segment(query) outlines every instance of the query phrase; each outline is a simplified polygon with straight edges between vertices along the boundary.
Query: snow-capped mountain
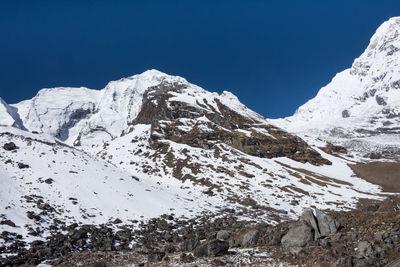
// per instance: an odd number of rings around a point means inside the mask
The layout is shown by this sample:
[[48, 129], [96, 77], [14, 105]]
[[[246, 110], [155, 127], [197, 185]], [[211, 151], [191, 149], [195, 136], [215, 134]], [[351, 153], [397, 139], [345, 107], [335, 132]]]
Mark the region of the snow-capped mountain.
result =
[[211, 93], [178, 77], [152, 70], [131, 77], [111, 82], [103, 90], [93, 90], [85, 88], [63, 88], [43, 89], [32, 99], [13, 105], [2, 104], [7, 112], [1, 111], [5, 117], [10, 109], [17, 111], [13, 116], [14, 120], [20, 122], [20, 129], [8, 126], [0, 126], [0, 144], [16, 143], [15, 149], [0, 148], [0, 164], [2, 184], [1, 207], [2, 220], [12, 220], [18, 228], [7, 225], [0, 225], [0, 230], [15, 231], [28, 236], [45, 234], [55, 220], [85, 223], [105, 223], [116, 218], [126, 222], [159, 216], [164, 213], [190, 217], [206, 212], [221, 212], [226, 209], [234, 209], [241, 212], [243, 218], [251, 218], [273, 223], [282, 219], [297, 216], [305, 207], [334, 208], [346, 209], [352, 207], [360, 197], [376, 198], [381, 188], [356, 177], [347, 165], [347, 161], [326, 153], [317, 147], [312, 147], [300, 138], [269, 124], [263, 117], [247, 108], [230, 92]]
[[400, 17], [394, 17], [383, 23], [377, 30], [371, 39], [369, 45], [363, 54], [353, 62], [352, 67], [336, 75], [330, 83], [319, 91], [316, 97], [310, 100], [298, 109], [294, 115], [284, 119], [270, 120], [270, 122], [289, 131], [300, 135], [310, 141], [317, 138], [347, 147], [358, 156], [370, 158], [378, 158], [399, 159], [400, 151], [400, 68]]
[[[240, 218], [273, 223], [298, 216], [306, 207], [345, 209], [353, 207], [359, 198], [380, 198], [381, 188], [355, 176], [349, 165], [378, 147], [381, 156], [392, 158], [399, 154], [400, 75], [398, 67], [400, 43], [400, 18], [393, 18], [383, 24], [374, 35], [366, 52], [354, 62], [352, 68], [339, 74], [311, 100], [301, 107], [293, 117], [277, 120], [269, 120], [245, 107], [231, 92], [211, 93], [179, 77], [153, 70], [109, 83], [103, 90], [63, 87], [40, 90], [34, 98], [10, 105], [0, 99], [0, 231], [15, 232], [27, 238], [43, 238], [59, 221], [97, 224], [106, 223], [117, 218], [126, 224], [133, 220], [144, 220], [164, 214], [192, 217], [205, 212], [220, 213], [233, 209]], [[332, 145], [327, 142], [345, 145], [348, 149]]]

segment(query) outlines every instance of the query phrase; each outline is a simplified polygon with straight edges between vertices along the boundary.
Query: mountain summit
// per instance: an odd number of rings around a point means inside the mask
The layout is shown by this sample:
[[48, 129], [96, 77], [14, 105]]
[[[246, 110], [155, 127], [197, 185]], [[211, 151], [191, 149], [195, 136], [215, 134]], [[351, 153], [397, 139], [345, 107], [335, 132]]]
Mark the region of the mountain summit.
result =
[[[314, 139], [318, 138], [350, 148], [358, 155], [362, 157], [381, 157], [399, 159], [400, 145], [399, 133], [400, 113], [400, 17], [394, 17], [383, 23], [377, 30], [364, 53], [353, 62], [352, 67], [336, 75], [330, 83], [319, 91], [316, 97], [310, 100], [299, 108], [293, 116], [283, 119], [271, 120], [271, 122], [303, 137], [310, 136]], [[372, 155], [370, 151], [375, 151]]]

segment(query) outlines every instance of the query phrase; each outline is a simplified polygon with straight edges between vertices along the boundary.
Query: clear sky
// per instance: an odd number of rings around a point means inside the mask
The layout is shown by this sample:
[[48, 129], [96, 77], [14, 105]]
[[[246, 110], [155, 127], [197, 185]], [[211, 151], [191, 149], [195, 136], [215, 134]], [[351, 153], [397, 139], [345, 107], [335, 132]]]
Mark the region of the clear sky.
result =
[[108, 81], [136, 74], [152, 68], [171, 74], [185, 77], [189, 81], [211, 91], [229, 90], [238, 96], [244, 104], [266, 117], [273, 118], [291, 115], [298, 107], [316, 94], [320, 88], [328, 83], [336, 73], [350, 67], [354, 58], [358, 57], [367, 46], [370, 38], [380, 24], [392, 16], [400, 16], [400, 0], [316, 0], [236, 1], [232, 0], [172, 1], [72, 1], [15, 1], [1, 0], [0, 5], [0, 95], [7, 103], [14, 103], [34, 96], [40, 88], [62, 86], [84, 86], [95, 89], [102, 89]]

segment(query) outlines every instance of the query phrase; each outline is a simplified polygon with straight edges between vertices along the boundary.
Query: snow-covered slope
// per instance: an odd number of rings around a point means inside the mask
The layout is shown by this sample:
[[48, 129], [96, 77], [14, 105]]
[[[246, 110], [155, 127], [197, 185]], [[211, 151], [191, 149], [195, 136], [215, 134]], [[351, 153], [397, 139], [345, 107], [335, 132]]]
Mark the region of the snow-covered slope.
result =
[[22, 122], [20, 119], [16, 108], [9, 106], [1, 97], [0, 100], [0, 125], [3, 126], [12, 126], [17, 128], [24, 129], [24, 125], [23, 127]]
[[[270, 124], [268, 120], [247, 108], [231, 92], [211, 93], [177, 76], [171, 76], [155, 70], [150, 70], [138, 75], [111, 82], [102, 90], [64, 87], [41, 90], [33, 99], [6, 106], [4, 114], [10, 114], [9, 110], [15, 110], [14, 114], [26, 131], [10, 127], [12, 121], [0, 127], [0, 175], [1, 179], [0, 204], [0, 230], [13, 231], [29, 237], [42, 238], [57, 221], [101, 224], [117, 218], [128, 224], [130, 220], [140, 220], [170, 213], [180, 216], [192, 217], [205, 212], [221, 213], [233, 209], [239, 217], [272, 223], [297, 216], [307, 207], [346, 209], [353, 207], [359, 198], [379, 198], [380, 187], [356, 177], [344, 157], [325, 153], [316, 142], [307, 142], [297, 136]], [[12, 150], [1, 147], [8, 142], [14, 142], [18, 148]], [[12, 220], [16, 228], [1, 222]], [[280, 123], [286, 127], [290, 124], [288, 119]]]
[[355, 60], [351, 68], [336, 75], [330, 83], [319, 91], [316, 97], [310, 100], [298, 109], [294, 115], [284, 119], [270, 120], [270, 122], [302, 136], [310, 141], [319, 138], [323, 140], [346, 146], [357, 155], [363, 157], [382, 157], [399, 159], [400, 141], [400, 16], [388, 20], [381, 25], [371, 39], [369, 46], [361, 56]]
[[42, 89], [33, 99], [24, 101], [12, 106], [17, 108], [20, 115], [25, 124], [27, 129], [41, 133], [45, 133], [56, 137], [64, 141], [69, 144], [85, 142], [100, 142], [112, 139], [121, 135], [123, 131], [127, 129], [129, 124], [134, 120], [140, 110], [144, 93], [149, 87], [157, 85], [163, 80], [174, 79], [178, 82], [187, 83], [183, 78], [170, 76], [155, 70], [151, 70], [138, 75], [111, 82], [102, 90], [94, 90], [86, 88], [75, 88], [65, 87], [46, 89]]
[[[143, 220], [169, 213], [179, 216], [202, 212], [207, 205], [209, 210], [213, 211], [214, 207], [223, 203], [220, 198], [207, 199], [201, 192], [203, 188], [199, 185], [195, 191], [184, 190], [182, 185], [194, 188], [189, 180], [185, 183], [169, 181], [167, 186], [160, 184], [151, 176], [133, 171], [128, 172], [97, 157], [68, 146], [50, 136], [34, 134], [11, 127], [0, 127], [0, 144], [11, 142], [16, 144], [16, 150], [6, 150], [1, 147], [0, 160], [0, 221], [9, 220], [15, 223], [15, 227], [0, 223], [0, 232], [4, 231], [15, 232], [31, 239], [46, 236], [51, 225], [60, 225], [60, 220], [68, 224], [72, 223], [101, 224], [118, 218], [127, 223], [133, 220]], [[196, 202], [191, 201], [196, 198]]]

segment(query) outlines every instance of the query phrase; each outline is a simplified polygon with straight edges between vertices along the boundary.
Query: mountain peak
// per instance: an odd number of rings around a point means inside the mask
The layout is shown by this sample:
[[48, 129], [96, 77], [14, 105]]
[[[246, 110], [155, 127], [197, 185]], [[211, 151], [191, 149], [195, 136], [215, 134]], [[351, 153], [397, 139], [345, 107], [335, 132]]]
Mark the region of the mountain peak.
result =
[[375, 34], [372, 36], [368, 49], [374, 49], [377, 47], [379, 48], [381, 45], [389, 41], [392, 41], [398, 37], [400, 32], [400, 17], [393, 17], [381, 24], [381, 26], [377, 29]]
[[[398, 66], [400, 66], [400, 17], [394, 17], [383, 23], [372, 37], [369, 45], [363, 54], [355, 60], [350, 68], [337, 74], [328, 85], [320, 89], [317, 95], [299, 108], [294, 115], [285, 119], [275, 121], [277, 125], [286, 129], [291, 132], [295, 132], [299, 134], [316, 135], [334, 143], [340, 138], [342, 145], [348, 146], [357, 146], [364, 155], [368, 155], [370, 151], [375, 149], [379, 151], [388, 150], [388, 146], [392, 144], [399, 132], [395, 127], [390, 127], [400, 123], [400, 72]], [[391, 151], [398, 146], [389, 146]], [[363, 146], [358, 145], [363, 142]]]
[[159, 83], [165, 80], [170, 82], [174, 81], [182, 83], [188, 83], [187, 80], [179, 76], [173, 76], [155, 69], [150, 69], [138, 74], [125, 78], [123, 78], [117, 81], [113, 81], [116, 82], [130, 80], [134, 80], [147, 81], [151, 83]]

